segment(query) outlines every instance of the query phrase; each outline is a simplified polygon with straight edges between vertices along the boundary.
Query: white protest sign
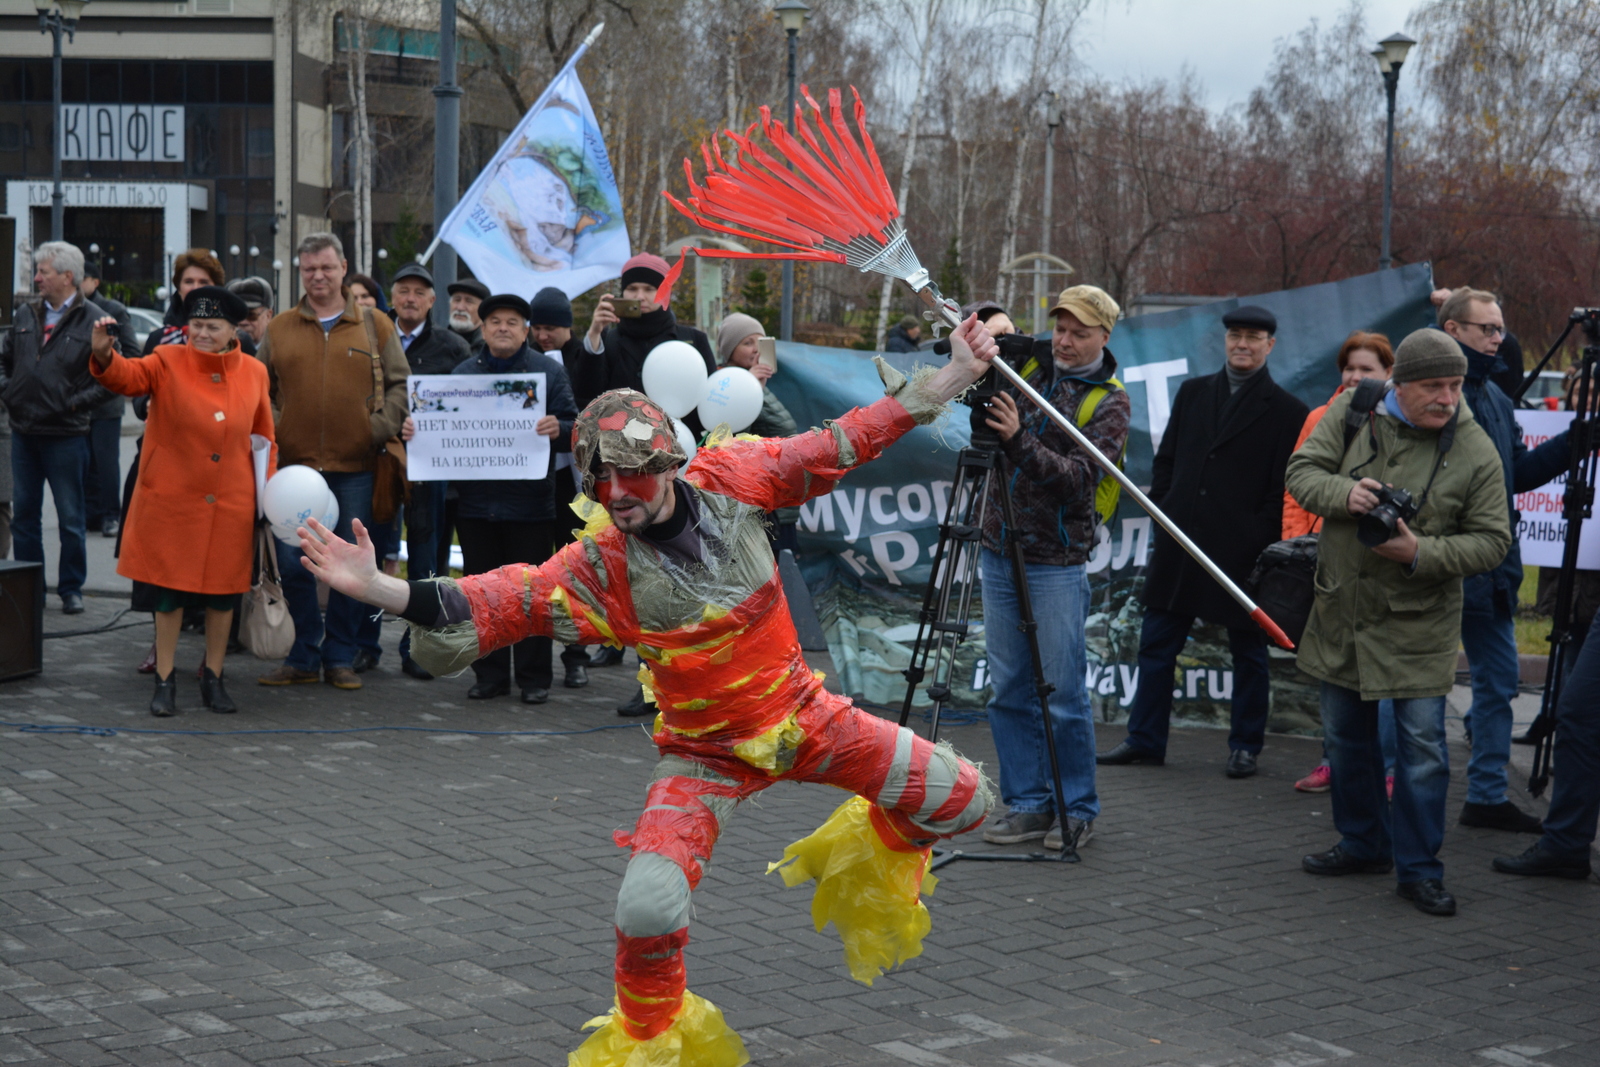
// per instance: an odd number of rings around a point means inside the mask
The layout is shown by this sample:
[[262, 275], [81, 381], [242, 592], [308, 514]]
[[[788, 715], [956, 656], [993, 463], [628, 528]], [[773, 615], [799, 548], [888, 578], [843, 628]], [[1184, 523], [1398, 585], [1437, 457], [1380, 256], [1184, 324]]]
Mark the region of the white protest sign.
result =
[[[1567, 526], [1563, 513], [1566, 477], [1564, 472], [1560, 477], [1534, 490], [1516, 495], [1514, 506], [1522, 514], [1517, 533], [1524, 565], [1558, 567], [1562, 564]], [[1566, 430], [1573, 417], [1573, 412], [1537, 410], [1517, 410], [1516, 416], [1525, 444], [1532, 449]], [[1584, 520], [1579, 546], [1578, 567], [1582, 569], [1600, 569], [1600, 518]]]
[[539, 373], [495, 375], [415, 375], [408, 378], [409, 410], [416, 424], [416, 434], [407, 446], [407, 474], [412, 481], [535, 480], [547, 477], [552, 439], [537, 434], [536, 425], [546, 413], [546, 374]]

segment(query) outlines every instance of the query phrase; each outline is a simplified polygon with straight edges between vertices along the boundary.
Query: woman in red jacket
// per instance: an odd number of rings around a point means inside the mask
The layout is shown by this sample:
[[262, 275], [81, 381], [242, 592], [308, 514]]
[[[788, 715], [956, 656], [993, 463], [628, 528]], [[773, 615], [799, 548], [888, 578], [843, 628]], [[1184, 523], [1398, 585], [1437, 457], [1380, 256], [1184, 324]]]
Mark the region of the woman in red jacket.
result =
[[[130, 505], [117, 573], [159, 588], [156, 610], [156, 686], [149, 710], [156, 716], [176, 714], [174, 658], [185, 607], [206, 609], [206, 651], [201, 683], [202, 702], [216, 713], [237, 711], [222, 682], [223, 661], [232, 619], [242, 593], [250, 588], [256, 507], [251, 435], [275, 439], [265, 366], [240, 350], [235, 329], [248, 313], [239, 297], [218, 286], [193, 289], [184, 300], [187, 343], [159, 345], [144, 359], [127, 360], [112, 347], [113, 319], [96, 322], [90, 372], [113, 393], [153, 396], [136, 487]], [[269, 474], [276, 466], [276, 445], [269, 456]]]

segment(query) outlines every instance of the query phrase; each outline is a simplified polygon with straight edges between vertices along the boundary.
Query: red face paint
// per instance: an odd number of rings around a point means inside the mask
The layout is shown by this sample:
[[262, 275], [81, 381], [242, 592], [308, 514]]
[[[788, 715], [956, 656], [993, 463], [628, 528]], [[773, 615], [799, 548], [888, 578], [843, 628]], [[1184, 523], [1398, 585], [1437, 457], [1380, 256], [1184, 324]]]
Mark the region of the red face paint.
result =
[[647, 503], [653, 499], [657, 490], [657, 483], [654, 475], [640, 472], [626, 472], [618, 470], [609, 479], [601, 480], [596, 483], [596, 490], [602, 504], [609, 507], [616, 501], [623, 498], [631, 498]]

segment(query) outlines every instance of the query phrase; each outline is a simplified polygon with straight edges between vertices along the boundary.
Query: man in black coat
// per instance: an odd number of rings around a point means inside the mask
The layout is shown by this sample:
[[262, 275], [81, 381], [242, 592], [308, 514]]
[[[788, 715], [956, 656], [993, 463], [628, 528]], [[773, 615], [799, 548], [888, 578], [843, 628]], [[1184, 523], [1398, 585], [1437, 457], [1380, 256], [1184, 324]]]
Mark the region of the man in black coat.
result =
[[[481, 574], [512, 563], [542, 564], [552, 554], [556, 524], [556, 455], [570, 451], [573, 424], [578, 413], [567, 376], [560, 363], [527, 346], [529, 303], [516, 295], [493, 295], [480, 305], [484, 346], [453, 370], [456, 375], [545, 373], [545, 415], [538, 421], [537, 432], [551, 439], [551, 462], [544, 478], [515, 480], [459, 480], [454, 483], [459, 495], [457, 526], [467, 575]], [[472, 663], [477, 683], [467, 691], [471, 699], [487, 699], [509, 693], [514, 665], [523, 704], [545, 704], [552, 679], [552, 643], [549, 637], [534, 637], [495, 651]]]
[[[1275, 343], [1276, 318], [1264, 308], [1244, 305], [1222, 317], [1227, 330], [1226, 363], [1218, 374], [1188, 379], [1180, 388], [1154, 460], [1150, 497], [1235, 582], [1243, 582], [1263, 549], [1280, 539], [1285, 468], [1309, 409], [1272, 380], [1265, 363]], [[1145, 577], [1138, 685], [1130, 711], [1128, 738], [1096, 759], [1100, 764], [1163, 764], [1172, 707], [1175, 665], [1196, 617], [1227, 627], [1234, 664], [1228, 777], [1245, 778], [1254, 775], [1267, 721], [1269, 685], [1266, 637], [1244, 611], [1171, 537], [1157, 529], [1153, 556]]]
[[[466, 338], [451, 329], [436, 329], [430, 321], [436, 298], [434, 278], [422, 265], [413, 263], [401, 268], [394, 277], [390, 295], [391, 313], [412, 374], [441, 375], [450, 373], [472, 354]], [[411, 482], [404, 516], [407, 547], [408, 578], [416, 580], [436, 576], [440, 534], [445, 533], [443, 520], [448, 483], [443, 481]], [[420, 680], [430, 680], [432, 675], [411, 659], [408, 630], [399, 647], [402, 672]]]
[[[560, 288], [547, 287], [540, 290], [530, 303], [529, 346], [562, 364], [574, 386], [576, 407], [581, 411], [594, 397], [577, 392], [577, 382], [593, 383], [593, 377], [581, 374], [585, 362], [597, 359], [585, 352], [581, 338], [573, 334], [574, 319], [570, 301]], [[569, 506], [582, 490], [570, 453], [554, 456], [556, 498], [554, 543], [558, 548], [570, 542], [576, 519]], [[561, 655], [564, 672], [564, 685], [569, 688], [580, 688], [588, 684], [588, 667], [594, 665], [585, 645], [566, 645]], [[602, 648], [602, 653], [616, 652], [616, 657], [604, 656], [606, 666], [621, 662], [621, 651]]]
[[[639, 300], [641, 315], [622, 319], [616, 312], [613, 293], [602, 295], [582, 343], [587, 357], [572, 384], [581, 404], [612, 389], [628, 388], [643, 392], [642, 368], [649, 353], [660, 344], [677, 339], [690, 344], [701, 354], [709, 374], [717, 370], [713, 349], [704, 331], [677, 323], [671, 309], [655, 302], [655, 297], [670, 268], [665, 259], [650, 253], [639, 253], [625, 263], [620, 279], [623, 298]], [[697, 438], [705, 431], [693, 410], [681, 420]]]

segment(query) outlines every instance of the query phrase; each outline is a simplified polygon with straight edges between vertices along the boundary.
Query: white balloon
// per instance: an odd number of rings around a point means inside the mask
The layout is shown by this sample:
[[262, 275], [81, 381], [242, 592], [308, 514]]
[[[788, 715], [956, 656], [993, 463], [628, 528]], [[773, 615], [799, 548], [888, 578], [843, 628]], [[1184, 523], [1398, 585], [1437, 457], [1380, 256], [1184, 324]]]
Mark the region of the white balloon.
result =
[[730, 430], [736, 433], [749, 427], [760, 414], [763, 403], [763, 391], [761, 383], [748, 371], [739, 367], [723, 367], [709, 378], [707, 395], [697, 408], [703, 426], [710, 430], [721, 424], [726, 424]]
[[642, 368], [641, 375], [646, 395], [674, 418], [682, 418], [695, 409], [707, 396], [708, 373], [703, 358], [697, 349], [686, 342], [674, 340], [659, 345], [648, 354]]
[[684, 423], [674, 418], [672, 422], [676, 438], [686, 454], [685, 466], [694, 459], [697, 451], [697, 444], [693, 434]]
[[321, 473], [305, 465], [291, 465], [282, 468], [267, 482], [263, 494], [263, 510], [275, 537], [286, 544], [296, 545], [300, 542], [295, 530], [309, 518], [316, 517], [321, 521], [334, 497]]
[[330, 531], [336, 529], [340, 516], [340, 511], [337, 499], [330, 487], [321, 513], [317, 517], [319, 522]]

